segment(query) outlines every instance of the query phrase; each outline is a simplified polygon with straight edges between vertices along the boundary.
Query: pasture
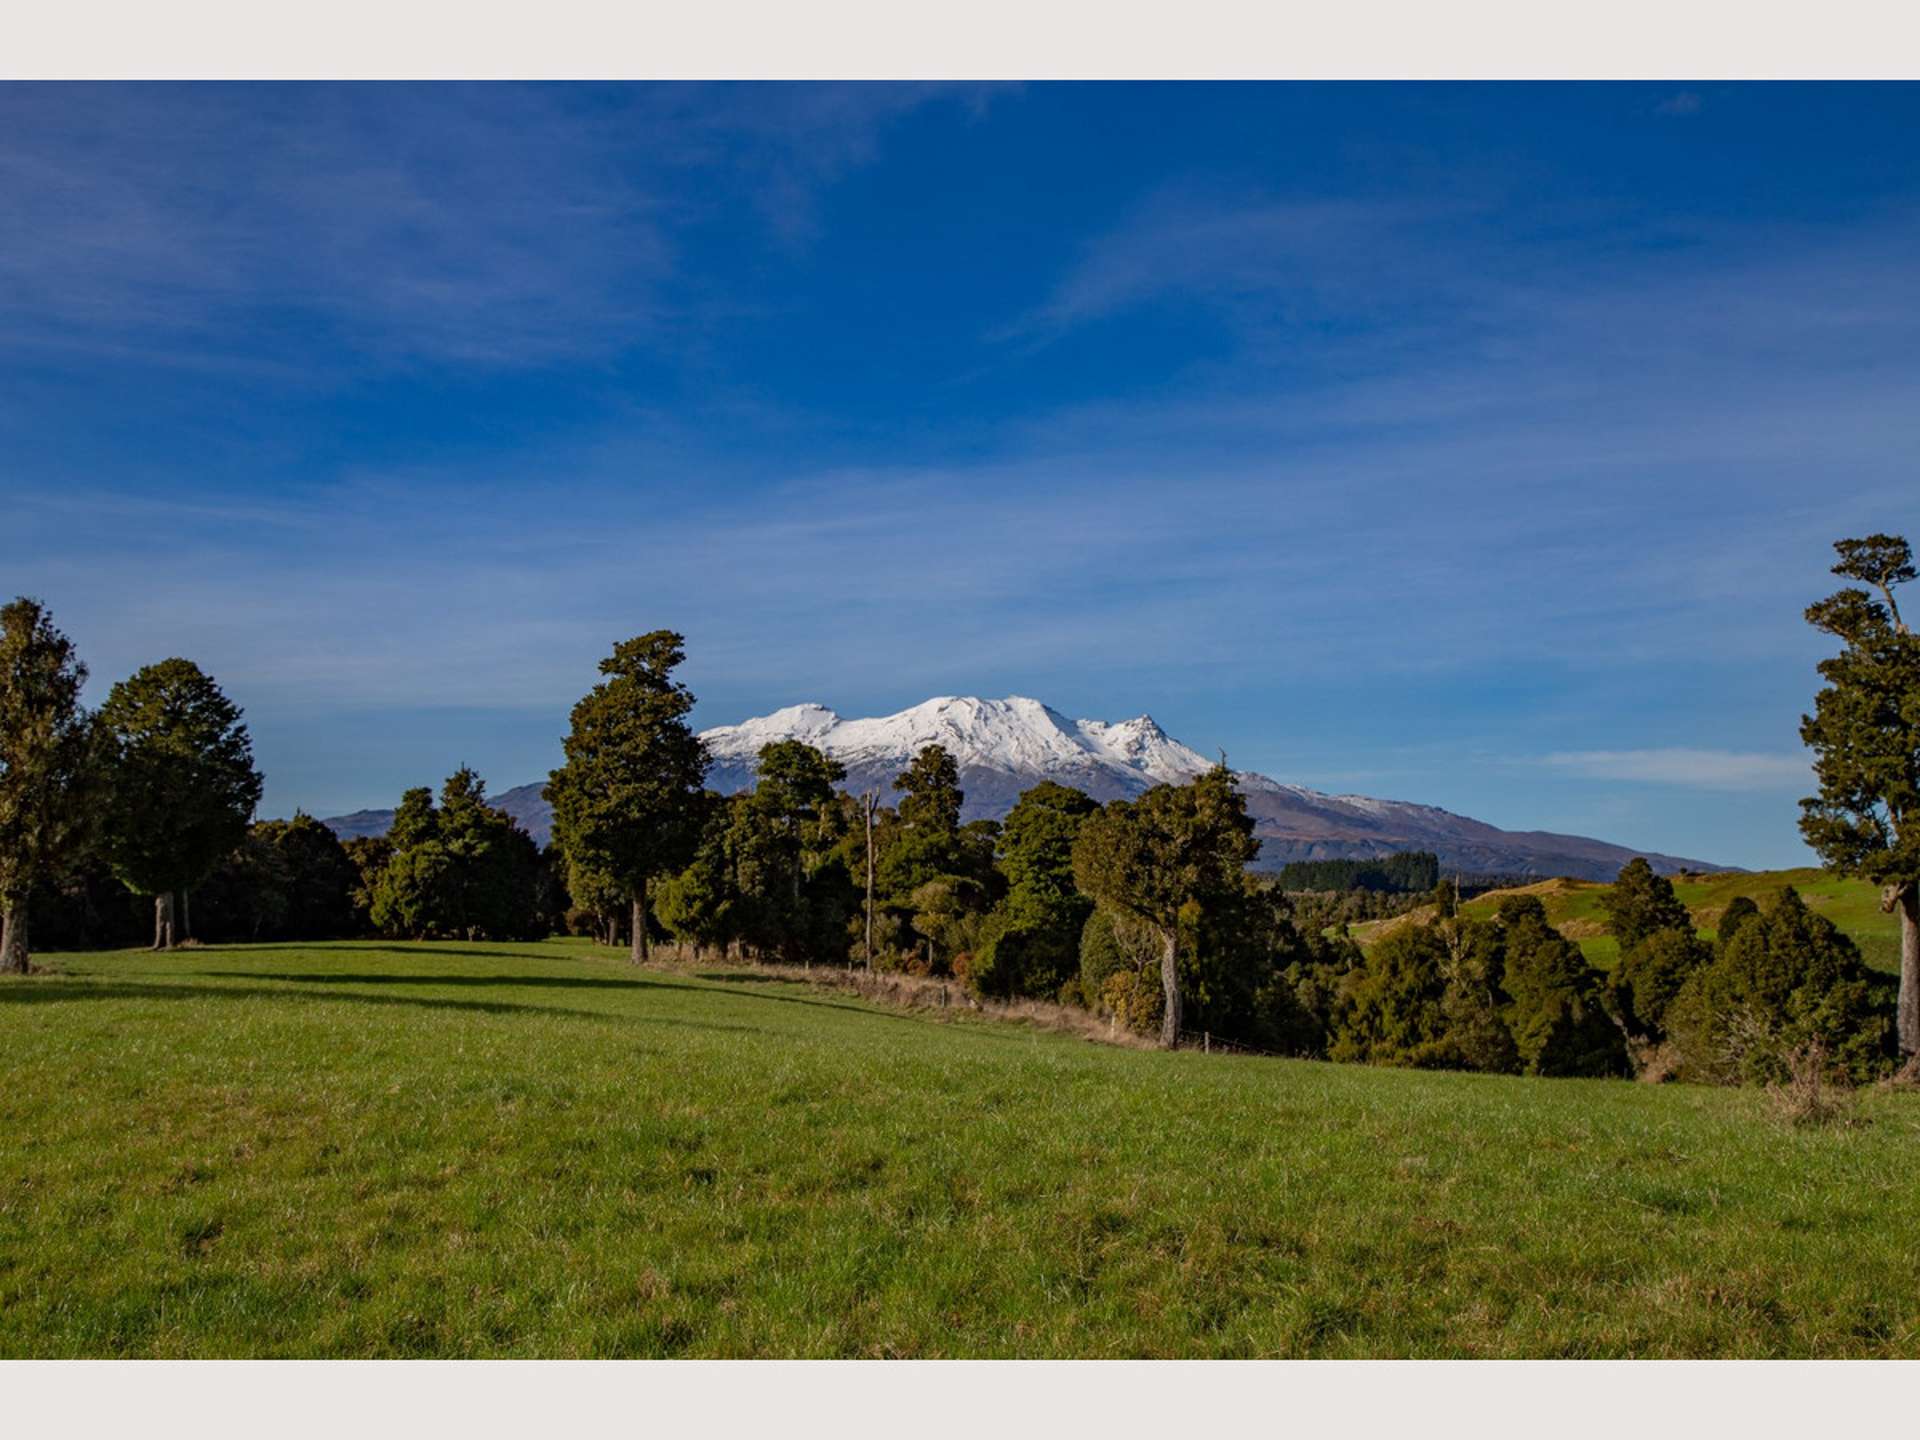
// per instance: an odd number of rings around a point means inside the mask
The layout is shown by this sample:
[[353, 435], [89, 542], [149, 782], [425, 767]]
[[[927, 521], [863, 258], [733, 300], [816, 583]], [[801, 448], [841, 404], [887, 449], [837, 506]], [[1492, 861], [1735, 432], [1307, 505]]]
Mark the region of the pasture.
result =
[[1792, 1129], [1755, 1092], [1396, 1071], [1219, 1055], [1145, 1053], [965, 1015], [908, 1013], [745, 972], [638, 970], [580, 941], [487, 945], [366, 942], [41, 956], [51, 972], [0, 985], [0, 1354], [17, 1356], [1920, 1356], [1920, 1096], [1875, 1091], [1852, 1128]]

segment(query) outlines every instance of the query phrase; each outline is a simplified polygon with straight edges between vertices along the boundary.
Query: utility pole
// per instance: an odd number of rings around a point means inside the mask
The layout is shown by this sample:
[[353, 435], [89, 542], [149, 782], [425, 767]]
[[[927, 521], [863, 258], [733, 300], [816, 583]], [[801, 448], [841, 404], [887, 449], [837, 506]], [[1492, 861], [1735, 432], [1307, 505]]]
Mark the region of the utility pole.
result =
[[878, 803], [878, 790], [865, 793], [863, 797], [864, 805], [866, 841], [865, 938], [865, 970], [871, 974], [873, 965], [874, 841], [873, 837], [875, 813]]

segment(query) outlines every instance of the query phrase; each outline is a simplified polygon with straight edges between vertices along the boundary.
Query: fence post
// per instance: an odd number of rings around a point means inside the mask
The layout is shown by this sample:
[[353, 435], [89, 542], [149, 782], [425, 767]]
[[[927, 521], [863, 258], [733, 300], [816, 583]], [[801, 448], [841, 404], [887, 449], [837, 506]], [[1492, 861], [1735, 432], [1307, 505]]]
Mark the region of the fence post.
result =
[[1210, 1031], [1203, 1031], [1203, 1053], [1210, 1053]]

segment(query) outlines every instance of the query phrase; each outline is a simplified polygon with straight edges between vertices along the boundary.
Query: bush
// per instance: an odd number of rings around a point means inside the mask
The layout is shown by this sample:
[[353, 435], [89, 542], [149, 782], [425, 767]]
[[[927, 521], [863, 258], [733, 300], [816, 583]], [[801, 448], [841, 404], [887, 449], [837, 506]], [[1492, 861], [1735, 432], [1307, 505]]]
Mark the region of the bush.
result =
[[1621, 1024], [1636, 1039], [1657, 1044], [1666, 1037], [1665, 1019], [1667, 1012], [1691, 976], [1713, 962], [1714, 950], [1689, 930], [1668, 929], [1655, 932], [1624, 953], [1606, 980], [1606, 996]]
[[1682, 1078], [1719, 1083], [1784, 1083], [1790, 1079], [1789, 1056], [1813, 1044], [1822, 1047], [1835, 1071], [1858, 1083], [1887, 1072], [1892, 1062], [1892, 984], [1867, 970], [1852, 942], [1825, 919], [1812, 913], [1790, 887], [1764, 916], [1744, 922], [1711, 963], [1693, 973], [1668, 1011], [1667, 1027], [1681, 1058]]
[[1719, 918], [1716, 928], [1716, 938], [1723, 947], [1734, 937], [1740, 927], [1760, 914], [1759, 907], [1751, 897], [1737, 895], [1726, 907]]
[[1527, 1074], [1557, 1076], [1609, 1076], [1627, 1073], [1625, 1038], [1601, 1005], [1601, 978], [1577, 947], [1552, 928], [1538, 899], [1527, 897], [1503, 905], [1498, 922], [1504, 934], [1504, 990], [1509, 998], [1504, 1017], [1522, 1068]]
[[1444, 1063], [1448, 1025], [1445, 1009], [1447, 947], [1437, 928], [1407, 926], [1384, 939], [1351, 978], [1338, 1028], [1328, 1049], [1333, 1060], [1406, 1065]]

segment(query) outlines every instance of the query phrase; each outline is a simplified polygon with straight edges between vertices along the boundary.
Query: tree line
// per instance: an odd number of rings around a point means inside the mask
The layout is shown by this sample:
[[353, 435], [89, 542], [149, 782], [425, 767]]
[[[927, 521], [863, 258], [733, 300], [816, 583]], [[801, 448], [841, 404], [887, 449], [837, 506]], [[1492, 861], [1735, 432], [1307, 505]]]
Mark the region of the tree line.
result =
[[[656, 942], [800, 965], [861, 965], [949, 976], [983, 996], [1040, 998], [1084, 1007], [1172, 1046], [1193, 1030], [1290, 1055], [1528, 1073], [1604, 1075], [1651, 1067], [1704, 1079], [1751, 1079], [1793, 1047], [1814, 1044], [1858, 1075], [1920, 1050], [1920, 945], [1915, 926], [1920, 827], [1920, 650], [1899, 615], [1893, 588], [1915, 575], [1904, 540], [1841, 541], [1838, 573], [1867, 582], [1810, 608], [1808, 619], [1844, 642], [1802, 733], [1816, 754], [1821, 793], [1803, 803], [1802, 830], [1832, 866], [1879, 882], [1904, 931], [1897, 1000], [1840, 933], [1789, 893], [1764, 915], [1736, 905], [1711, 941], [1698, 936], [1669, 884], [1639, 860], [1626, 867], [1609, 900], [1622, 959], [1604, 976], [1551, 924], [1537, 898], [1512, 896], [1484, 921], [1458, 913], [1451, 884], [1433, 887], [1434, 919], [1400, 928], [1366, 954], [1320, 908], [1250, 874], [1254, 825], [1224, 763], [1193, 780], [1105, 804], [1051, 781], [1026, 791], [1004, 820], [964, 823], [956, 762], [937, 744], [917, 753], [888, 794], [849, 795], [837, 761], [798, 740], [764, 747], [754, 788], [726, 797], [705, 787], [710, 756], [690, 725], [682, 636], [661, 630], [618, 644], [571, 715], [561, 765], [548, 778], [554, 840], [543, 853], [463, 767], [439, 791], [408, 790], [385, 837], [342, 843], [310, 816], [250, 824], [262, 788], [240, 712], [192, 662], [170, 658], [117, 684], [96, 713], [79, 704], [86, 670], [37, 602], [21, 598], [0, 612], [0, 966], [27, 969], [35, 902], [50, 903], [63, 927], [108, 931], [112, 888], [152, 903], [153, 945], [172, 945], [208, 925], [219, 939], [320, 939], [349, 934], [486, 939], [532, 938], [563, 928], [627, 946], [640, 963]], [[1416, 854], [1310, 874], [1356, 882], [1369, 869], [1395, 890], [1439, 878], [1437, 858]]]
[[1278, 873], [1277, 884], [1288, 892], [1341, 892], [1360, 890], [1403, 894], [1431, 892], [1441, 881], [1441, 866], [1437, 853], [1411, 850], [1368, 859], [1326, 859], [1288, 862]]
[[114, 685], [97, 712], [79, 703], [88, 670], [39, 602], [22, 597], [0, 610], [0, 907], [0, 972], [24, 973], [30, 966], [33, 897], [97, 862], [125, 892], [151, 902], [154, 945], [167, 947], [191, 933], [190, 893], [243, 841], [263, 787], [240, 711], [193, 662], [175, 657], [147, 666]]

